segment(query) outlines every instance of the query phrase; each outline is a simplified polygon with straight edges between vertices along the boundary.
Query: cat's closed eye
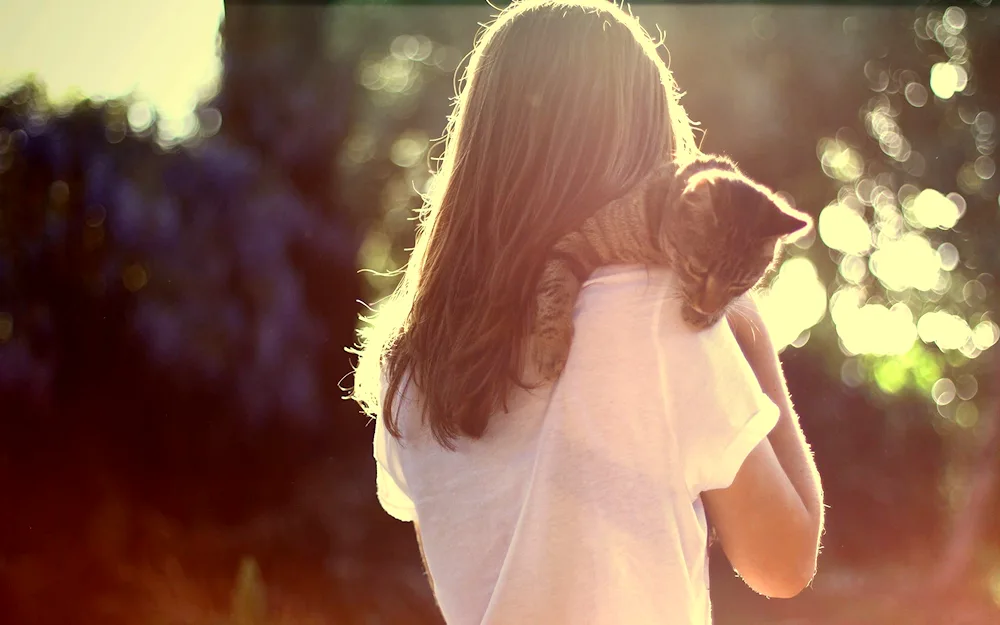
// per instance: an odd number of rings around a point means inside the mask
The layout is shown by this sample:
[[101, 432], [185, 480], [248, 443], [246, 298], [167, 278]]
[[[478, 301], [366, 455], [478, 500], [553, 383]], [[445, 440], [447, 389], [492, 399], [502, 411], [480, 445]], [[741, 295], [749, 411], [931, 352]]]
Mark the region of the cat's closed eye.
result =
[[690, 259], [686, 264], [687, 271], [691, 276], [700, 280], [706, 280], [710, 272], [710, 268], [694, 259]]

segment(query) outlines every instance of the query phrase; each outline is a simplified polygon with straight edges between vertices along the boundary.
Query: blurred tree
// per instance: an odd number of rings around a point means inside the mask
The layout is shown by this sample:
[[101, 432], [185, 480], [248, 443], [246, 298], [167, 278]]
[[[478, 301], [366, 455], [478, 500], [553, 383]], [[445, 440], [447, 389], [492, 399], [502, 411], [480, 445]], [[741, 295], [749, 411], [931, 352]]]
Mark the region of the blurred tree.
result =
[[[358, 465], [370, 470], [370, 431], [336, 384], [350, 369], [344, 346], [352, 342], [362, 287], [355, 260], [371, 211], [345, 209], [337, 159], [347, 128], [359, 57], [327, 55], [329, 15], [322, 7], [274, 7], [227, 5], [224, 78], [218, 98], [199, 107], [200, 132], [178, 144], [159, 140], [155, 113], [140, 124], [132, 111], [148, 104], [132, 101], [82, 102], [70, 111], [53, 111], [41, 86], [28, 83], [0, 97], [0, 403], [0, 463], [34, 479], [16, 483], [0, 473], [4, 508], [22, 510], [17, 518], [3, 517], [0, 551], [14, 560], [0, 571], [5, 579], [29, 568], [39, 538], [64, 540], [66, 558], [87, 529], [69, 521], [93, 515], [109, 489], [131, 509], [148, 506], [184, 523], [240, 523], [259, 515], [296, 531], [267, 534], [251, 544], [219, 546], [212, 566], [224, 566], [241, 551], [261, 555], [261, 568], [294, 564], [299, 574], [335, 565], [344, 594], [369, 587], [381, 565], [369, 552], [399, 559], [401, 552], [377, 532], [383, 517], [369, 524], [374, 498], [357, 496]], [[405, 581], [397, 586], [394, 601], [365, 603], [363, 610], [412, 612], [413, 601], [433, 616], [433, 601], [411, 594]], [[184, 544], [144, 546], [143, 558], [183, 557]], [[90, 575], [93, 584], [113, 583], [117, 565], [111, 553], [89, 554], [109, 561], [108, 576]], [[154, 531], [139, 543], [162, 541]]]
[[430, 7], [339, 6], [334, 9], [329, 42], [333, 58], [353, 60], [355, 88], [351, 95], [355, 114], [338, 163], [344, 179], [354, 182], [344, 188], [344, 200], [352, 214], [360, 216], [365, 226], [359, 264], [366, 272], [365, 301], [372, 302], [394, 288], [398, 276], [389, 275], [403, 266], [413, 241], [412, 211], [422, 205], [421, 195], [431, 183], [443, 143], [439, 140], [450, 111], [450, 96], [455, 93], [464, 51], [471, 49], [477, 22], [487, 21], [493, 10], [488, 6], [456, 6], [444, 11]]
[[830, 312], [840, 350], [846, 355], [840, 375], [850, 387], [869, 382], [884, 396], [897, 397], [914, 393], [928, 399], [928, 418], [949, 447], [948, 460], [940, 477], [940, 488], [951, 519], [940, 582], [953, 582], [970, 571], [996, 489], [1000, 442], [1000, 362], [993, 347], [1000, 334], [995, 318], [998, 294], [995, 285], [1000, 259], [996, 254], [997, 208], [995, 113], [1000, 91], [995, 72], [988, 70], [997, 57], [1000, 21], [994, 12], [955, 7], [902, 14], [894, 29], [910, 37], [885, 37], [886, 52], [866, 62], [863, 73], [873, 94], [860, 110], [861, 128], [847, 128], [819, 142], [818, 153], [824, 172], [839, 185], [837, 199], [819, 213], [818, 232], [838, 270], [831, 284]]
[[[204, 463], [226, 450], [240, 422], [276, 428], [269, 418], [279, 415], [329, 425], [328, 410], [343, 406], [321, 379], [343, 376], [347, 364], [335, 340], [349, 336], [353, 317], [340, 311], [339, 327], [311, 308], [295, 254], [322, 264], [323, 276], [313, 276], [313, 291], [329, 288], [352, 303], [357, 289], [347, 290], [354, 278], [350, 236], [304, 199], [249, 151], [221, 136], [204, 138], [199, 145], [162, 154], [151, 137], [127, 132], [127, 102], [82, 103], [66, 116], [53, 116], [38, 88], [28, 85], [0, 101], [7, 164], [2, 174], [5, 282], [0, 304], [6, 329], [0, 352], [3, 385], [22, 397], [30, 389], [33, 402], [45, 401], [64, 434], [91, 431], [137, 438], [119, 447], [141, 467], [182, 465], [196, 471], [195, 450], [202, 449]], [[340, 368], [323, 372], [315, 365], [325, 352]], [[39, 428], [30, 404], [25, 404], [24, 427]], [[157, 393], [170, 395], [157, 406]]]
[[[289, 251], [295, 267], [302, 272], [303, 295], [310, 308], [322, 321], [328, 347], [315, 364], [321, 383], [317, 389], [328, 408], [339, 396], [336, 382], [348, 372], [347, 356], [335, 348], [351, 342], [353, 322], [359, 311], [360, 286], [354, 270], [361, 235], [366, 225], [364, 218], [345, 210], [341, 178], [335, 166], [352, 114], [351, 92], [357, 58], [333, 58], [326, 51], [331, 18], [323, 5], [286, 7], [226, 3], [223, 29], [225, 74], [216, 105], [223, 121], [220, 134], [252, 155], [265, 177], [278, 180], [312, 213], [313, 226], [303, 230], [304, 240], [292, 243]], [[324, 244], [310, 245], [312, 237], [328, 239]]]

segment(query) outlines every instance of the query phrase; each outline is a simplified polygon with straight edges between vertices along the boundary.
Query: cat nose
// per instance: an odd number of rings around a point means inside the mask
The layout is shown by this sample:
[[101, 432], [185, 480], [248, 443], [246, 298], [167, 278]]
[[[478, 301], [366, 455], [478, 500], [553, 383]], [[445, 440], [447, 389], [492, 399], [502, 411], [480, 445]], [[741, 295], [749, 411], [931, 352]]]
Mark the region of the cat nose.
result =
[[718, 312], [718, 308], [705, 304], [703, 300], [702, 302], [698, 303], [691, 303], [690, 305], [691, 309], [700, 315], [707, 317], [711, 317]]

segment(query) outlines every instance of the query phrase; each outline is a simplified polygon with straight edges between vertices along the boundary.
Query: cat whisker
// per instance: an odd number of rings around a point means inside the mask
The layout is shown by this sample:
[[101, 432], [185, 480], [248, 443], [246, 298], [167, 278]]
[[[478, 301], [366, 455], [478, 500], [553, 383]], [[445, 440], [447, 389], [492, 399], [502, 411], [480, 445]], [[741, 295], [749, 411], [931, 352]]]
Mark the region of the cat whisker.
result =
[[749, 315], [750, 311], [739, 306], [734, 305], [729, 309], [734, 313], [744, 320], [753, 323]]
[[747, 313], [752, 310], [750, 304], [742, 299], [737, 299], [732, 302], [730, 306], [732, 310], [736, 310], [740, 312]]
[[751, 329], [752, 340], [756, 342], [757, 333], [761, 330], [753, 319], [749, 315], [749, 309], [741, 308], [735, 301], [733, 305], [729, 310], [748, 323]]

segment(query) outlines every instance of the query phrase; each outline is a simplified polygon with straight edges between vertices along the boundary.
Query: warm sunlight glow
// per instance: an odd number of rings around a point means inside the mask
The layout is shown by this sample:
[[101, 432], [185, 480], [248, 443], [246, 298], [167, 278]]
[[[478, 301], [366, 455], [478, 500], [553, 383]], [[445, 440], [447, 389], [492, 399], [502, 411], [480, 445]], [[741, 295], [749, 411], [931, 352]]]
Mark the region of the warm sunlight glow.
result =
[[953, 97], [956, 92], [960, 92], [966, 87], [968, 80], [968, 75], [965, 69], [961, 65], [951, 62], [947, 63], [937, 63], [932, 66], [930, 74], [930, 88], [937, 97], [943, 100], [947, 100]]
[[781, 348], [794, 343], [799, 346], [797, 339], [820, 321], [826, 312], [826, 290], [819, 278], [816, 268], [812, 261], [804, 257], [794, 257], [783, 263], [770, 288], [760, 293], [757, 299], [758, 305], [776, 346]]
[[866, 254], [872, 248], [872, 236], [868, 225], [861, 213], [852, 207], [838, 202], [829, 205], [823, 209], [819, 216], [818, 227], [821, 240], [829, 247], [847, 254], [858, 255]]
[[871, 255], [870, 268], [873, 274], [890, 290], [901, 291], [911, 288], [927, 291], [933, 290], [940, 280], [941, 260], [937, 252], [926, 238], [920, 234], [911, 232], [898, 239], [886, 241]]
[[817, 152], [824, 172], [830, 177], [846, 182], [850, 182], [861, 176], [864, 170], [864, 162], [860, 153], [841, 141], [825, 138], [818, 143]]
[[972, 339], [976, 348], [981, 351], [988, 349], [997, 343], [1000, 338], [1000, 329], [997, 324], [989, 320], [978, 323], [972, 333]]
[[850, 355], [860, 354], [893, 355], [905, 354], [910, 350], [917, 337], [917, 329], [914, 323], [913, 314], [905, 304], [897, 303], [889, 308], [881, 304], [864, 304], [864, 290], [857, 287], [844, 287], [831, 296], [830, 307], [831, 315], [846, 352]]
[[170, 2], [154, 2], [150, 0], [105, 0], [97, 3], [60, 0], [6, 0], [0, 25], [0, 89], [33, 74], [47, 86], [49, 97], [55, 105], [67, 104], [84, 97], [109, 99], [132, 95], [143, 104], [128, 114], [132, 127], [150, 125], [154, 108], [159, 116], [158, 131], [164, 139], [180, 139], [198, 130], [193, 111], [199, 101], [212, 97], [217, 90], [221, 71], [218, 41], [223, 5], [222, 0], [174, 0]]
[[947, 197], [934, 189], [925, 189], [909, 202], [905, 202], [904, 206], [908, 220], [924, 228], [932, 228], [949, 229], [954, 227], [962, 215], [965, 204], [964, 199], [956, 194], [951, 194]]
[[920, 339], [926, 343], [935, 343], [943, 351], [956, 350], [964, 346], [972, 340], [972, 331], [966, 321], [960, 317], [943, 311], [935, 311], [924, 314], [917, 324]]

